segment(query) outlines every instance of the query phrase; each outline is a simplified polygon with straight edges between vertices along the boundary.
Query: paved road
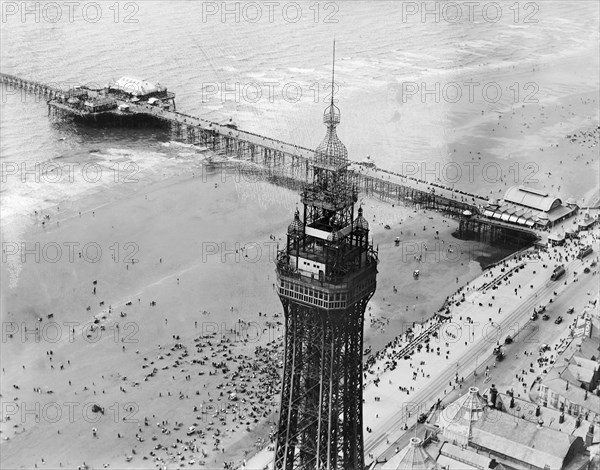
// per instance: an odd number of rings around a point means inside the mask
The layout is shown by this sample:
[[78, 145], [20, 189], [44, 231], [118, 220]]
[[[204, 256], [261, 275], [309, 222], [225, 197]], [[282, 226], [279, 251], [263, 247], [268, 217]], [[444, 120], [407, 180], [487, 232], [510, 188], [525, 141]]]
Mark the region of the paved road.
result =
[[[591, 274], [583, 274], [582, 261], [573, 260], [565, 265], [567, 272], [564, 278], [556, 282], [548, 281], [527, 292], [528, 296], [511, 312], [495, 323], [502, 333], [499, 337], [503, 340], [507, 335], [520, 331], [517, 341], [506, 348], [507, 357], [492, 373], [497, 376], [514, 375], [511, 370], [525, 368], [524, 364], [518, 364], [510, 360], [512, 353], [523, 357], [523, 351], [535, 349], [535, 344], [548, 343], [568, 326], [570, 316], [566, 315], [566, 309], [572, 305], [578, 306], [578, 302], [572, 301], [575, 296], [581, 305], [588, 301], [587, 291], [597, 291], [596, 282], [598, 278]], [[455, 362], [460, 363], [460, 375], [466, 378], [462, 388], [444, 397], [444, 390], [449, 382], [453, 382], [456, 372], [455, 367], [450, 367], [433, 379], [423, 391], [417, 393], [410, 398], [410, 404], [421, 404], [422, 410], [428, 410], [439, 398], [446, 402], [454, 401], [472, 382], [485, 386], [483, 369], [492, 362], [492, 352], [496, 343], [482, 337], [474, 343]], [[419, 412], [412, 412], [410, 418], [406, 419], [405, 415], [409, 408], [404, 408], [391, 415], [371, 432], [364, 435], [365, 465], [371, 464], [375, 460], [368, 457], [371, 453], [378, 462], [392, 457], [397, 446], [402, 448], [412, 434]], [[534, 308], [542, 304], [549, 304], [549, 310], [552, 320], [545, 322], [540, 318], [535, 323], [528, 320]], [[557, 326], [553, 321], [560, 313], [566, 321]], [[550, 305], [549, 301], [555, 291], [559, 294], [557, 300]], [[573, 283], [573, 271], [579, 272], [579, 282]], [[270, 457], [263, 460], [263, 464], [271, 466], [274, 460]], [[476, 379], [471, 375], [476, 367], [480, 374]], [[542, 322], [549, 325], [542, 330], [538, 326]], [[406, 421], [409, 431], [402, 429]], [[583, 264], [589, 264], [589, 258]], [[564, 280], [568, 281], [565, 287]]]
[[[447, 383], [454, 378], [455, 371], [452, 367], [432, 382], [430, 387], [421, 393], [416, 394], [411, 402], [424, 404], [423, 409], [427, 410], [440, 396], [446, 404], [453, 401], [471, 386], [477, 386], [482, 390], [488, 387], [493, 381], [502, 392], [511, 384], [516, 383], [514, 371], [529, 370], [529, 362], [535, 362], [536, 357], [525, 356], [524, 351], [536, 351], [542, 343], [552, 343], [571, 323], [574, 317], [565, 313], [570, 306], [576, 306], [576, 312], [580, 312], [592, 297], [587, 295], [588, 290], [597, 294], [598, 276], [583, 273], [582, 261], [574, 260], [567, 264], [567, 273], [565, 278], [555, 282], [548, 282], [532, 292], [537, 292], [537, 297], [529, 297], [516, 309], [500, 323], [503, 331], [509, 330], [511, 326], [517, 324], [523, 327], [516, 342], [505, 347], [506, 359], [493, 367], [494, 359], [491, 353], [495, 344], [491, 344], [482, 339], [471, 347], [459, 360], [463, 366], [461, 375], [466, 378], [463, 386], [445, 397], [441, 396]], [[366, 457], [372, 452], [378, 461], [388, 460], [394, 455], [396, 447], [403, 448], [414, 433], [417, 413], [413, 414], [407, 431], [402, 430], [404, 415], [400, 412], [390, 418], [365, 439], [365, 448], [366, 462], [371, 463], [372, 459]], [[544, 321], [540, 318], [535, 321], [528, 320], [534, 307], [541, 304], [548, 304], [549, 321]], [[484, 372], [486, 366], [490, 367], [492, 378], [486, 380]], [[552, 304], [547, 303], [555, 290], [559, 295]], [[555, 324], [554, 321], [559, 314], [565, 320], [560, 324]], [[573, 271], [578, 271], [579, 282], [573, 282]], [[471, 375], [477, 362], [478, 377]], [[523, 389], [514, 386], [515, 392], [523, 393]], [[538, 376], [531, 375], [532, 381]], [[590, 264], [588, 259], [583, 264]], [[566, 287], [563, 280], [568, 280]]]

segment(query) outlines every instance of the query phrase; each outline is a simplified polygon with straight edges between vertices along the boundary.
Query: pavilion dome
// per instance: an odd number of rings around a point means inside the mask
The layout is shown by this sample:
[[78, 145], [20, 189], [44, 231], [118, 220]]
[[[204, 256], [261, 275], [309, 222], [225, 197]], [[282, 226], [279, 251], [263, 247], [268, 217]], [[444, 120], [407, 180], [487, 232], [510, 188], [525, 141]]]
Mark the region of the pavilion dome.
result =
[[344, 162], [348, 160], [348, 152], [346, 147], [341, 141], [337, 135], [336, 128], [340, 121], [340, 116], [339, 109], [333, 103], [325, 110], [324, 117], [324, 121], [327, 127], [327, 131], [324, 139], [315, 150], [315, 162], [331, 165], [336, 165]]
[[416, 437], [410, 438], [410, 443], [401, 451], [395, 455], [383, 465], [382, 470], [438, 470], [441, 468], [437, 463], [425, 450], [422, 446], [422, 440]]
[[288, 227], [288, 234], [291, 235], [300, 235], [304, 233], [304, 227], [299, 217], [299, 213], [298, 210], [296, 210], [294, 219], [290, 225]]
[[542, 220], [548, 220], [549, 218], [548, 214], [544, 212], [542, 212], [537, 215], [537, 219]]
[[471, 437], [471, 427], [473, 423], [478, 421], [482, 417], [487, 406], [486, 400], [480, 395], [478, 387], [470, 387], [469, 392], [458, 399], [443, 410], [438, 419], [438, 425], [445, 437], [455, 441], [460, 445], [466, 445]]

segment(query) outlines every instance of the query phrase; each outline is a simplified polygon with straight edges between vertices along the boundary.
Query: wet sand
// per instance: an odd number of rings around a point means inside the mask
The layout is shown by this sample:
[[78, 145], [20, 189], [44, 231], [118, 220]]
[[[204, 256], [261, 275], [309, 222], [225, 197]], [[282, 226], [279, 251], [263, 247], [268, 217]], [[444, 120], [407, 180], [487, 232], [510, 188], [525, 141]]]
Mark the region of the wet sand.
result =
[[[425, 97], [420, 93], [408, 98], [402, 95], [402, 82], [390, 78], [384, 89], [365, 97], [362, 89], [346, 92], [340, 97], [341, 103], [359, 103], [359, 112], [342, 111], [342, 123], [339, 129], [340, 138], [348, 147], [352, 160], [361, 161], [369, 154], [378, 167], [485, 196], [502, 197], [510, 186], [525, 184], [556, 194], [566, 200], [572, 197], [582, 206], [597, 206], [600, 201], [598, 193], [600, 164], [598, 159], [600, 106], [597, 75], [598, 65], [597, 54], [577, 54], [542, 63], [531, 62], [513, 66], [506, 65], [428, 77], [422, 84], [433, 90], [435, 84], [475, 82], [481, 84], [494, 84], [502, 88], [502, 100], [484, 99], [481, 86], [470, 100], [467, 88], [463, 87], [462, 99], [454, 103], [435, 95]], [[379, 139], [364, 139], [365, 135], [386, 136]]]
[[[528, 331], [530, 310], [525, 308], [525, 318], [518, 318], [523, 304], [546, 305], [553, 310], [550, 303], [560, 297], [572, 295], [567, 286], [573, 282], [580, 293], [587, 292], [573, 301], [578, 309], [597, 301], [598, 226], [593, 231], [576, 240], [570, 240], [563, 246], [541, 251], [532, 248], [515, 254], [491, 267], [475, 280], [458, 288], [450, 298], [446, 311], [448, 322], [439, 317], [430, 319], [422, 325], [418, 324], [366, 361], [364, 372], [364, 437], [367, 466], [375, 459], [381, 460], [397, 438], [405, 433], [421, 413], [428, 413], [438, 399], [443, 402], [455, 392], [463, 388], [463, 382], [476, 370], [485, 377], [494, 377], [494, 382], [505, 384], [517, 379], [516, 394], [526, 393], [532, 377], [522, 378], [527, 374], [513, 374], [515, 367], [511, 367], [508, 375], [499, 377], [492, 351], [498, 340], [502, 345], [507, 334], [535, 351], [539, 346], [536, 330]], [[273, 451], [263, 450], [254, 457], [245, 468], [261, 470], [272, 460]], [[556, 283], [548, 283], [554, 266], [559, 263], [567, 266], [567, 274]], [[592, 245], [597, 253], [580, 261], [576, 258], [581, 246]], [[546, 366], [549, 355], [542, 353], [538, 363], [539, 373]], [[479, 355], [469, 357], [469, 351], [484, 345]], [[573, 318], [567, 315], [566, 322], [571, 322]], [[440, 379], [445, 374], [447, 382]], [[570, 331], [565, 325], [564, 332]], [[582, 269], [589, 268], [587, 273]]]
[[[15, 286], [2, 289], [3, 354], [1, 446], [3, 466], [19, 468], [74, 466], [82, 465], [143, 468], [164, 464], [221, 469], [226, 462], [240, 463], [249, 449], [261, 447], [269, 438], [276, 415], [282, 344], [281, 305], [273, 288], [275, 247], [292, 219], [298, 193], [264, 183], [223, 182], [218, 174], [204, 178], [186, 173], [80, 199], [37, 215], [35, 227], [16, 238], [3, 228], [2, 241], [22, 241], [35, 252], [2, 264], [3, 287], [14, 281]], [[363, 204], [380, 257], [378, 287], [365, 316], [365, 346], [377, 352], [415, 322], [429, 318], [457, 288], [480, 275], [482, 258], [492, 262], [505, 254], [478, 243], [453, 240], [457, 222], [434, 212], [425, 213], [365, 198]], [[522, 158], [540, 161], [541, 187], [578, 197], [584, 192], [588, 203], [597, 196], [597, 163], [589, 158], [597, 150], [598, 134], [587, 122], [594, 104], [585, 95], [569, 95], [550, 106], [515, 108], [515, 115], [473, 122], [460, 133], [474, 135], [463, 142], [465, 158], [483, 148], [502, 153], [489, 138], [490, 126], [508, 122], [504, 137], [524, 142]], [[541, 145], [545, 158], [532, 154], [536, 132], [542, 133], [554, 128], [556, 142]], [[505, 180], [500, 185], [474, 184], [467, 189], [504, 193]], [[566, 146], [574, 174], [566, 176], [560, 157]], [[81, 258], [78, 253], [85, 244], [93, 245]], [[63, 251], [54, 262], [56, 243]], [[34, 342], [36, 326], [42, 339]], [[105, 411], [90, 411], [94, 403]], [[559, 178], [575, 182], [574, 189]], [[194, 434], [186, 435], [195, 422]]]
[[[266, 443], [276, 420], [283, 340], [282, 309], [274, 288], [274, 252], [292, 217], [293, 209], [281, 201], [294, 201], [295, 192], [261, 182], [254, 184], [225, 180], [218, 174], [204, 178], [185, 174], [143, 187], [128, 197], [91, 195], [69, 208], [43, 214], [24, 239], [27, 248], [39, 251], [40, 258], [27, 253], [15, 279], [16, 287], [4, 291], [2, 317], [4, 324], [2, 354], [12, 360], [3, 362], [2, 398], [6, 408], [2, 425], [3, 464], [13, 467], [76, 467], [84, 462], [96, 469], [104, 464], [141, 468], [153, 464], [184, 462], [189, 466], [223, 467], [223, 463], [243, 460], [245, 452]], [[458, 276], [460, 283], [478, 274], [480, 265], [466, 258], [459, 261], [434, 255], [433, 247], [444, 253], [441, 242], [450, 243], [457, 223], [438, 214], [424, 214], [378, 201], [364, 200], [364, 205], [381, 258], [378, 290], [367, 313], [365, 345], [376, 351], [396, 336], [401, 324], [429, 317], [457, 285], [448, 281]], [[33, 443], [48, 442], [29, 457], [25, 450]], [[413, 238], [399, 247], [393, 243], [396, 237]], [[56, 244], [63, 254], [53, 263]], [[412, 278], [413, 269], [423, 272], [419, 280]], [[7, 264], [3, 264], [3, 280], [9, 276]], [[413, 254], [420, 251], [424, 262], [416, 261]], [[196, 425], [193, 435], [187, 436], [188, 427]], [[7, 255], [19, 261], [19, 255]]]
[[[204, 448], [213, 464], [222, 467], [223, 447], [232, 447], [242, 455], [243, 451], [233, 444], [244, 437], [246, 427], [257, 428], [254, 419], [270, 412], [278, 377], [274, 370], [281, 347], [280, 303], [272, 288], [273, 268], [269, 235], [273, 227], [286, 225], [289, 214], [260, 208], [237, 198], [234, 185], [202, 181], [186, 177], [177, 178], [150, 191], [97, 208], [96, 200], [85, 201], [95, 209], [62, 220], [58, 228], [52, 216], [46, 229], [38, 226], [27, 239], [28, 246], [38, 241], [43, 247], [51, 243], [97, 243], [104, 255], [94, 264], [77, 257], [71, 263], [66, 254], [56, 263], [28, 256], [20, 271], [17, 288], [6, 291], [3, 300], [3, 320], [7, 334], [2, 346], [4, 357], [12, 358], [3, 365], [2, 400], [35, 409], [35, 403], [59, 402], [63, 417], [54, 423], [42, 411], [40, 423], [35, 423], [35, 415], [23, 415], [20, 409], [10, 422], [2, 422], [3, 453], [6, 466], [30, 468], [44, 460], [51, 467], [80, 465], [83, 461], [97, 468], [106, 463], [122, 467], [128, 454], [134, 457], [126, 466], [148, 467], [143, 458], [159, 444], [165, 446], [196, 438], [199, 451]], [[227, 426], [220, 424], [218, 455], [211, 435], [218, 427], [209, 422], [221, 423], [209, 407], [230, 407]], [[106, 411], [97, 424], [82, 414], [83, 403], [96, 403]], [[240, 250], [235, 254], [236, 243], [264, 250], [253, 263]], [[33, 442], [53, 443], [28, 459], [23, 452]], [[79, 403], [72, 423], [63, 403], [71, 401]], [[185, 436], [194, 421], [207, 437]], [[155, 423], [165, 420], [171, 434], [167, 437]], [[142, 426], [122, 421], [127, 414]], [[238, 393], [238, 401], [228, 400], [231, 391]], [[34, 392], [34, 388], [52, 390], [53, 394]], [[34, 328], [39, 327], [40, 342], [36, 344]], [[127, 403], [134, 403], [135, 412], [126, 412]], [[192, 411], [204, 405], [209, 414]], [[73, 449], [72, 442], [77, 436], [81, 445]], [[248, 378], [246, 394], [239, 390]], [[221, 258], [222, 249], [233, 251]], [[137, 262], [124, 263], [128, 256]], [[176, 422], [183, 423], [176, 432]], [[136, 435], [143, 435], [143, 444]]]
[[[540, 100], [540, 103], [515, 105], [510, 108], [481, 115], [481, 122], [471, 130], [470, 135], [459, 139], [448, 147], [454, 161], [458, 161], [464, 171], [461, 180], [456, 183], [456, 187], [469, 190], [485, 196], [501, 199], [510, 186], [525, 184], [554, 194], [566, 200], [573, 197], [581, 207], [595, 207], [599, 204], [598, 193], [599, 185], [598, 174], [600, 168], [597, 156], [600, 143], [599, 104], [598, 91], [571, 94], [559, 99]], [[470, 164], [475, 168], [470, 176], [468, 169]]]

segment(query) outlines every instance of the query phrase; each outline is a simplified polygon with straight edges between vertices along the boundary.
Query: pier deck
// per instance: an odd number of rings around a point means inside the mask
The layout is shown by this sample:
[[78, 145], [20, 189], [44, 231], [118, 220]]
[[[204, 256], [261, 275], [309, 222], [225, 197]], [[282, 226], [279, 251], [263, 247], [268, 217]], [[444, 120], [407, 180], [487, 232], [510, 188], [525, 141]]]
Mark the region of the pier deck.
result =
[[[0, 82], [14, 89], [20, 89], [48, 98], [49, 114], [60, 119], [70, 117], [96, 120], [101, 117], [118, 119], [138, 117], [164, 123], [170, 127], [174, 138], [194, 144], [200, 144], [225, 155], [260, 165], [273, 178], [309, 181], [312, 177], [310, 162], [314, 154], [314, 150], [240, 129], [234, 126], [222, 124], [143, 102], [137, 103], [115, 95], [109, 95], [116, 103], [115, 108], [96, 112], [89, 112], [69, 105], [67, 98], [74, 90], [65, 90], [49, 85], [6, 74], [0, 74]], [[440, 210], [460, 218], [467, 209], [473, 216], [473, 222], [461, 224], [461, 230], [471, 230], [480, 234], [490, 231], [494, 233], [514, 232], [519, 236], [540, 237], [537, 230], [499, 222], [482, 217], [483, 207], [487, 204], [488, 198], [381, 169], [368, 168], [354, 162], [350, 168], [358, 189], [366, 195], [388, 201], [412, 205], [418, 208]], [[81, 87], [77, 90], [95, 98], [107, 97], [107, 91]], [[127, 110], [123, 110], [121, 105], [126, 105]]]

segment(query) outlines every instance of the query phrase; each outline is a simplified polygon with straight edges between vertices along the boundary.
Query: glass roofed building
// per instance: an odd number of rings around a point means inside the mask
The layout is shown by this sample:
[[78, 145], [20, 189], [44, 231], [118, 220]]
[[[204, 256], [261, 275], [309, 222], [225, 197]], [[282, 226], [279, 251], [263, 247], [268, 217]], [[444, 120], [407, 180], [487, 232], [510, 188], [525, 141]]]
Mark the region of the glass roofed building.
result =
[[498, 201], [491, 199], [483, 211], [484, 216], [506, 222], [533, 228], [549, 228], [577, 214], [578, 208], [574, 201], [570, 200], [565, 204], [558, 198], [551, 195], [546, 192], [525, 186], [516, 186], [508, 188], [503, 200]]

